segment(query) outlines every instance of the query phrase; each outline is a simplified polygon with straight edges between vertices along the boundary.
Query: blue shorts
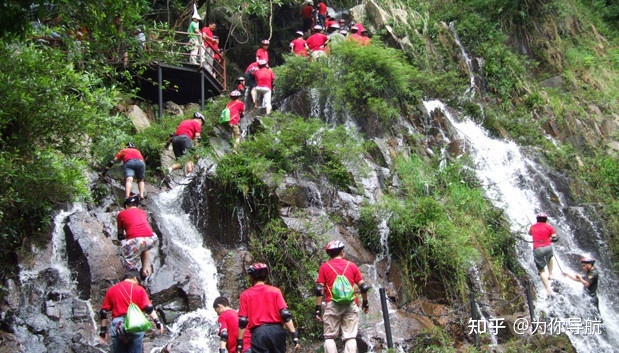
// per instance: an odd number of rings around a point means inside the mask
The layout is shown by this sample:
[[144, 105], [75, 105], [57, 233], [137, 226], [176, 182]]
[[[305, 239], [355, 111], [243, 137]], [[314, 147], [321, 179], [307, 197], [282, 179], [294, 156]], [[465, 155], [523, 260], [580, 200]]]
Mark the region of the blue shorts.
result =
[[140, 180], [144, 179], [145, 173], [145, 162], [139, 159], [131, 159], [124, 163], [123, 167], [125, 178], [134, 177]]
[[194, 147], [193, 146], [193, 142], [188, 136], [184, 135], [178, 135], [173, 138], [172, 142], [174, 154], [177, 159], [183, 155], [189, 150]]

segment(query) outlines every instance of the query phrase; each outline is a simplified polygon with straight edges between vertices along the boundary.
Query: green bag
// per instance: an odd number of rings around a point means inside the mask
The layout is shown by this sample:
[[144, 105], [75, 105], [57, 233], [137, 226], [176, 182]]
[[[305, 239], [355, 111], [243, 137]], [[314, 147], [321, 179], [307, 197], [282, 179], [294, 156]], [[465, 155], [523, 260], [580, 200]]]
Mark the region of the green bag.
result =
[[230, 122], [231, 117], [230, 114], [230, 110], [227, 106], [226, 108], [222, 110], [219, 121], [221, 123], [226, 123]]
[[333, 270], [337, 275], [335, 280], [331, 289], [331, 293], [332, 301], [338, 304], [349, 304], [353, 302], [355, 298], [354, 288], [353, 287], [348, 279], [344, 274], [350, 262], [347, 263], [345, 268], [343, 274], [338, 274], [332, 266], [327, 262], [327, 263]]
[[133, 284], [131, 286], [131, 292], [127, 295], [126, 290], [122, 289], [125, 291], [125, 300], [129, 303], [127, 311], [124, 322], [124, 328], [125, 332], [130, 333], [135, 333], [144, 332], [150, 330], [152, 326], [150, 322], [146, 317], [142, 311], [136, 304], [132, 302], [132, 298]]
[[143, 313], [141, 309], [134, 303], [130, 303], [127, 313], [125, 317], [124, 326], [126, 332], [133, 333], [144, 332], [150, 330], [152, 326], [150, 322]]

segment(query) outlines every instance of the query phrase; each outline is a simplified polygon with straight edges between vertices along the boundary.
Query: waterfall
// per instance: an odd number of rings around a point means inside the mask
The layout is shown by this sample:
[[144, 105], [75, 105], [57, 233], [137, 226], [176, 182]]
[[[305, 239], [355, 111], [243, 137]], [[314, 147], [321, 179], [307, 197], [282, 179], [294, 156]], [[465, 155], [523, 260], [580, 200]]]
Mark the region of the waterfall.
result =
[[[543, 314], [558, 321], [578, 352], [614, 352], [618, 346], [619, 328], [615, 319], [619, 314], [617, 303], [619, 296], [616, 289], [619, 284], [617, 276], [610, 270], [612, 266], [605, 248], [601, 244], [603, 238], [594, 221], [587, 217], [584, 207], [570, 205], [568, 196], [564, 193], [555, 176], [533, 160], [527, 157], [515, 143], [491, 138], [483, 128], [468, 119], [459, 122], [440, 101], [425, 101], [424, 105], [429, 114], [438, 108], [455, 128], [460, 136], [466, 141], [467, 147], [474, 161], [476, 174], [483, 185], [487, 196], [495, 206], [503, 209], [511, 225], [512, 232], [528, 239], [527, 231], [536, 212], [543, 211], [549, 214], [549, 223], [555, 227], [560, 240], [554, 247], [556, 265], [553, 273], [556, 295], [549, 299], [539, 295], [535, 301], [535, 315], [541, 319]], [[583, 298], [582, 285], [561, 275], [561, 271], [580, 273], [578, 258], [586, 255], [598, 259], [596, 266], [600, 273], [600, 284], [598, 291], [600, 314], [604, 333], [595, 333], [594, 326], [600, 322], [591, 313], [592, 308]], [[534, 264], [531, 244], [522, 240], [517, 247], [519, 262], [533, 284], [537, 293], [545, 293]], [[576, 231], [585, 227], [586, 232]], [[584, 236], [590, 239], [583, 243]]]
[[[189, 215], [181, 208], [181, 201], [185, 185], [179, 185], [170, 190], [155, 197], [155, 208], [159, 209], [156, 216], [162, 235], [162, 248], [167, 257], [166, 262], [173, 258], [176, 262], [180, 261], [183, 267], [188, 268], [192, 276], [191, 281], [192, 285], [198, 287], [197, 291], [202, 293], [202, 308], [182, 315], [168, 328], [172, 333], [169, 342], [176, 344], [175, 340], [182, 336], [183, 346], [181, 350], [190, 353], [213, 352], [217, 350], [219, 339], [216, 335], [217, 331], [217, 316], [212, 307], [213, 300], [220, 295], [217, 287], [218, 281], [217, 269], [209, 249], [204, 247], [202, 236], [189, 219]], [[165, 271], [166, 263], [161, 268], [155, 270], [155, 275]], [[151, 353], [161, 352], [161, 348], [151, 350]]]

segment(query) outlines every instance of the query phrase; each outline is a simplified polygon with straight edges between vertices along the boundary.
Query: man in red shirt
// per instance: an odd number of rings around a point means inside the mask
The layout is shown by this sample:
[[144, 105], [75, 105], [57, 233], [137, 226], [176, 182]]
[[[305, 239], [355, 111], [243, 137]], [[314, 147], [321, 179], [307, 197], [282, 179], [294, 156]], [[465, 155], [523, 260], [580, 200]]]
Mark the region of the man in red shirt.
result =
[[301, 12], [302, 22], [302, 29], [303, 33], [305, 33], [311, 29], [313, 25], [314, 15], [313, 1], [311, 0], [306, 0], [305, 4], [302, 8]]
[[[332, 300], [333, 285], [338, 275], [344, 275], [353, 288], [355, 284], [359, 287], [363, 301], [361, 307], [364, 313], [368, 313], [369, 305], [366, 294], [371, 287], [364, 283], [362, 276], [357, 266], [344, 258], [344, 244], [337, 239], [328, 243], [325, 249], [331, 259], [320, 266], [315, 290], [316, 298], [315, 316], [318, 321], [324, 322], [324, 337], [325, 341], [324, 348], [324, 353], [337, 353], [335, 340], [341, 331], [344, 348], [344, 353], [357, 353], [356, 337], [358, 332], [359, 314], [359, 304], [357, 296], [350, 304], [336, 303]], [[321, 318], [323, 295], [326, 303], [324, 314]]]
[[324, 28], [326, 28], [326, 20], [328, 8], [327, 7], [323, 0], [318, 0], [316, 7], [318, 15], [318, 24], [319, 24]]
[[295, 39], [291, 41], [290, 45], [289, 43], [290, 53], [291, 53], [298, 56], [307, 56], [307, 50], [305, 46], [305, 41], [303, 38], [303, 33], [302, 31], [299, 31], [295, 32]]
[[[283, 326], [287, 328], [293, 338], [295, 351], [300, 348], [298, 333], [295, 329], [291, 314], [279, 288], [265, 284], [269, 272], [267, 265], [263, 263], [254, 263], [247, 270], [252, 286], [241, 293], [239, 303], [239, 337], [243, 336], [247, 330], [251, 331], [251, 353], [286, 353], [286, 335]], [[237, 338], [237, 352], [241, 352], [242, 346], [242, 340]]]
[[[124, 329], [124, 322], [128, 309], [129, 303], [134, 303], [144, 312], [152, 318], [160, 334], [163, 334], [164, 328], [162, 324], [159, 320], [156, 312], [147, 295], [146, 291], [139, 284], [138, 275], [137, 271], [128, 271], [123, 277], [122, 281], [110, 287], [106, 293], [100, 309], [100, 313], [101, 325], [99, 334], [101, 343], [106, 344], [108, 335], [112, 338], [113, 350], [114, 353], [137, 353], [142, 352], [142, 341], [145, 333], [127, 333]], [[108, 311], [112, 311], [112, 320], [108, 330]]]
[[246, 89], [245, 82], [245, 77], [241, 76], [237, 78], [237, 83], [236, 90], [240, 92], [241, 92], [242, 95], [244, 95]]
[[[266, 115], [270, 115], [272, 107], [271, 103], [272, 95], [272, 91], [274, 86], [275, 76], [272, 70], [267, 66], [267, 62], [263, 60], [258, 61], [259, 69], [253, 73], [256, 81], [256, 86], [251, 93], [255, 108], [264, 107], [266, 108]], [[259, 102], [261, 102], [260, 107]]]
[[317, 58], [322, 56], [326, 56], [326, 47], [329, 40], [328, 36], [322, 33], [322, 28], [319, 24], [314, 27], [314, 32], [306, 41], [306, 48], [313, 58]]
[[[552, 280], [553, 266], [553, 252], [552, 243], [558, 240], [555, 229], [551, 225], [547, 224], [547, 214], [543, 213], [538, 213], [536, 217], [537, 223], [532, 225], [530, 228], [529, 233], [532, 237], [533, 243], [533, 249], [534, 261], [540, 277], [549, 298], [553, 293], [549, 281]], [[548, 268], [548, 275], [546, 272], [546, 265]]]
[[231, 101], [226, 106], [230, 112], [230, 118], [229, 125], [232, 131], [234, 142], [233, 150], [236, 151], [237, 147], [240, 142], [241, 136], [240, 129], [238, 125], [241, 118], [243, 118], [245, 110], [245, 105], [241, 99], [242, 93], [237, 90], [233, 90], [230, 94]]
[[[193, 148], [193, 141], [196, 140], [196, 146], [201, 140], [201, 136], [200, 136], [202, 128], [205, 122], [204, 116], [199, 112], [195, 112], [192, 119], [188, 119], [181, 122], [173, 135], [172, 141], [172, 145], [175, 157], [177, 159], [184, 155], [189, 150]], [[185, 170], [186, 174], [190, 174], [193, 170], [193, 163], [191, 160], [186, 163]], [[180, 169], [181, 167], [180, 163], [175, 163], [168, 169], [169, 173], [173, 170]]]
[[358, 44], [362, 44], [364, 40], [360, 34], [359, 35], [359, 31], [358, 27], [354, 26], [353, 25], [350, 29], [350, 33], [347, 38], [349, 40], [354, 42]]
[[[238, 315], [237, 311], [231, 308], [228, 299], [224, 297], [217, 297], [212, 305], [218, 316], [220, 343], [219, 353], [236, 353], [236, 344], [238, 337]], [[251, 338], [250, 331], [246, 330], [242, 340], [243, 344], [242, 352], [247, 352], [251, 347]]]
[[262, 47], [257, 49], [256, 54], [256, 62], [258, 62], [262, 60], [266, 61], [268, 66], [269, 60], [268, 48], [270, 43], [268, 39], [264, 39], [261, 43]]
[[[140, 274], [143, 279], [150, 275], [149, 252], [157, 243], [158, 239], [149, 224], [146, 212], [138, 207], [140, 198], [136, 195], [134, 195], [124, 200], [124, 210], [120, 211], [117, 217], [117, 236], [121, 243], [122, 254], [124, 261], [125, 268], [128, 270], [139, 270], [141, 266]], [[141, 259], [141, 263], [137, 262]]]
[[249, 64], [245, 71], [246, 86], [247, 88], [245, 91], [245, 101], [248, 102], [248, 98], [251, 97], [252, 99], [252, 103], [254, 103], [253, 100], [252, 92], [253, 90], [256, 86], [256, 81], [254, 76], [255, 70], [256, 72], [259, 68], [258, 63], [256, 62], [252, 62], [254, 63]]
[[134, 175], [138, 179], [139, 198], [144, 198], [144, 193], [145, 185], [144, 181], [145, 173], [145, 164], [144, 159], [141, 153], [132, 142], [128, 142], [125, 148], [121, 150], [115, 155], [114, 159], [110, 161], [103, 172], [104, 176], [107, 172], [116, 162], [121, 161], [123, 162], [123, 168], [125, 179], [125, 198], [130, 197]]
[[204, 49], [204, 58], [202, 59], [201, 64], [206, 60], [205, 68], [211, 75], [213, 72], [214, 49], [213, 48], [215, 43], [214, 32], [216, 29], [216, 24], [210, 20], [208, 26], [203, 27], [201, 31]]

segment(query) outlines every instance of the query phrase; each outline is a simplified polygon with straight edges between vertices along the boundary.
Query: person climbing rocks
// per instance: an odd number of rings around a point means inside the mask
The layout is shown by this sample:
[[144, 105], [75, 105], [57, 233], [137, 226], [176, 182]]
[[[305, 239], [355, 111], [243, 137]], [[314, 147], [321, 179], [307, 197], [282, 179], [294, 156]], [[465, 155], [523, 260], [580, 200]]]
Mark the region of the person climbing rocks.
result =
[[141, 153], [132, 142], [128, 142], [125, 147], [118, 152], [113, 159], [108, 162], [102, 174], [105, 175], [114, 164], [119, 161], [123, 161], [123, 169], [125, 180], [125, 198], [128, 198], [132, 192], [133, 179], [136, 178], [138, 183], [139, 196], [142, 200], [145, 196], [144, 192], [145, 190], [145, 184], [144, 180], [145, 176], [145, 164], [144, 159]]
[[[122, 281], [110, 287], [107, 291], [102, 302], [99, 314], [101, 322], [99, 334], [100, 340], [102, 344], [106, 343], [109, 336], [112, 340], [112, 353], [139, 353], [143, 351], [142, 343], [145, 332], [133, 333], [127, 333], [124, 329], [124, 322], [128, 309], [129, 303], [134, 303], [153, 320], [157, 329], [160, 334], [164, 334], [164, 326], [160, 321], [154, 308], [144, 288], [140, 286], [138, 271], [129, 271], [123, 276]], [[108, 318], [108, 312], [111, 312], [112, 316], [111, 324]]]
[[[284, 327], [289, 331], [293, 339], [295, 351], [300, 349], [299, 337], [292, 319], [292, 314], [289, 310], [287, 305], [279, 288], [265, 284], [269, 274], [268, 266], [263, 263], [254, 263], [247, 269], [247, 273], [250, 277], [251, 287], [241, 293], [239, 301], [240, 306], [238, 314], [239, 318], [239, 330], [238, 337], [243, 337], [247, 329], [251, 332], [251, 353], [286, 353], [286, 335]], [[237, 338], [237, 352], [241, 352], [243, 345], [242, 339]]]
[[235, 90], [229, 93], [231, 100], [226, 106], [229, 110], [230, 114], [230, 118], [229, 125], [232, 131], [233, 139], [234, 141], [233, 150], [236, 151], [241, 139], [241, 135], [239, 126], [239, 122], [241, 118], [243, 118], [245, 110], [245, 105], [241, 99], [242, 94], [239, 90]]
[[[552, 279], [553, 267], [553, 250], [552, 243], [558, 240], [555, 229], [551, 225], [547, 224], [547, 219], [548, 217], [546, 213], [541, 212], [536, 215], [537, 222], [530, 227], [529, 233], [532, 237], [533, 245], [533, 251], [534, 261], [542, 282], [546, 290], [548, 298], [553, 295], [550, 283]], [[546, 266], [548, 269], [548, 274], [546, 271]]]
[[202, 18], [196, 13], [193, 14], [191, 23], [189, 25], [187, 32], [188, 32], [190, 52], [189, 61], [192, 64], [198, 64], [198, 60], [202, 61], [203, 54], [202, 37], [199, 27], [199, 22]]
[[295, 33], [295, 39], [291, 41], [289, 45], [290, 51], [290, 53], [295, 55], [298, 56], [307, 56], [307, 49], [305, 45], [305, 40], [303, 39], [303, 35], [304, 35], [302, 31], [298, 31], [296, 32]]
[[580, 282], [583, 286], [584, 292], [598, 310], [599, 313], [599, 301], [597, 296], [597, 292], [599, 277], [599, 273], [595, 267], [596, 260], [591, 257], [583, 257], [580, 261], [582, 267], [585, 272], [584, 276], [576, 273], [572, 274], [563, 272], [563, 276], [567, 277], [575, 281]]
[[319, 25], [315, 25], [313, 29], [313, 33], [306, 41], [306, 48], [311, 57], [315, 59], [326, 55], [326, 48], [329, 41], [329, 37], [321, 32], [323, 28]]
[[329, 40], [330, 46], [332, 46], [338, 43], [340, 43], [346, 40], [346, 37], [340, 33], [340, 26], [339, 24], [335, 22], [329, 27], [328, 28], [327, 33]]
[[304, 33], [308, 33], [311, 29], [314, 24], [314, 12], [313, 1], [311, 0], [306, 0], [301, 10], [302, 26], [301, 26], [303, 34]]
[[237, 83], [236, 90], [240, 92], [244, 97], [246, 89], [245, 82], [245, 77], [241, 76], [239, 78], [238, 76], [236, 83]]
[[369, 46], [371, 44], [371, 40], [368, 35], [368, 33], [366, 29], [362, 29], [364, 30], [361, 30], [360, 35], [358, 38], [359, 41], [361, 45], [365, 46]]
[[268, 66], [266, 61], [260, 60], [258, 63], [259, 69], [253, 73], [256, 81], [256, 87], [252, 89], [251, 93], [255, 108], [264, 107], [266, 108], [266, 115], [270, 115], [272, 108], [271, 102], [272, 98], [272, 91], [274, 87], [275, 77], [274, 73]]
[[[202, 127], [205, 123], [205, 117], [199, 112], [195, 112], [192, 119], [188, 119], [181, 122], [174, 133], [172, 139], [172, 145], [175, 157], [177, 159], [181, 157], [194, 147], [193, 141], [195, 140], [196, 145], [201, 142], [201, 135]], [[190, 159], [185, 166], [185, 174], [191, 174], [194, 168], [194, 164]], [[181, 168], [180, 163], [175, 163], [167, 170], [170, 172]]]
[[[325, 340], [324, 347], [324, 353], [338, 353], [335, 340], [340, 334], [344, 343], [344, 353], [357, 353], [356, 337], [358, 332], [360, 310], [367, 314], [369, 307], [367, 296], [370, 286], [365, 283], [357, 266], [352, 262], [345, 259], [344, 244], [338, 240], [333, 240], [326, 245], [325, 250], [331, 259], [319, 267], [315, 291], [316, 299], [315, 316], [318, 321], [324, 323], [323, 334]], [[343, 275], [350, 285], [351, 292], [356, 283], [361, 294], [362, 300], [361, 308], [359, 308], [359, 301], [356, 294], [351, 302], [342, 301], [334, 302], [334, 285], [339, 275]], [[326, 304], [322, 315], [322, 304], [323, 296]]]
[[[213, 21], [209, 21], [208, 26], [203, 27], [201, 31], [201, 37], [203, 42], [204, 52], [203, 59], [201, 63], [208, 73], [213, 74], [213, 64], [215, 56], [214, 46], [215, 44], [214, 32], [217, 26]], [[206, 63], [203, 62], [206, 61]]]
[[253, 107], [254, 104], [252, 92], [256, 85], [256, 80], [254, 74], [259, 68], [258, 62], [253, 62], [249, 64], [245, 71], [246, 86], [247, 88], [245, 92], [245, 102], [250, 103], [248, 98], [252, 99], [251, 103]]
[[357, 26], [353, 26], [350, 28], [350, 32], [347, 38], [349, 40], [358, 44], [362, 44], [364, 40], [361, 36], [359, 32], [359, 30]]
[[256, 62], [258, 62], [261, 60], [263, 60], [267, 62], [267, 66], [269, 63], [269, 57], [268, 50], [270, 42], [268, 39], [264, 39], [261, 43], [261, 47], [257, 49], [256, 54]]
[[145, 211], [139, 208], [140, 203], [140, 199], [136, 194], [125, 199], [124, 204], [124, 210], [120, 211], [117, 217], [117, 237], [121, 242], [121, 249], [124, 267], [128, 270], [139, 270], [142, 279], [146, 279], [151, 274], [150, 255], [149, 250], [157, 246], [158, 238], [149, 224], [147, 215]]
[[318, 0], [316, 5], [316, 9], [318, 18], [318, 22], [317, 22], [321, 27], [326, 28], [326, 20], [327, 16], [328, 8], [324, 1], [325, 0]]

